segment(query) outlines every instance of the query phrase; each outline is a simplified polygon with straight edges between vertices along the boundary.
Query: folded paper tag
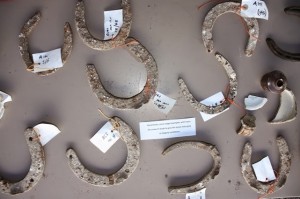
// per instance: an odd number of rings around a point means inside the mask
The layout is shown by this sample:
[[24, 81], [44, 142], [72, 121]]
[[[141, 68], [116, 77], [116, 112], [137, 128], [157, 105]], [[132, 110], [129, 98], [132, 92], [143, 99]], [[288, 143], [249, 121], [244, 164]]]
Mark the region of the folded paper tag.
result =
[[117, 10], [105, 11], [104, 14], [104, 29], [105, 31], [104, 36], [104, 40], [108, 40], [112, 39], [117, 36], [122, 26], [123, 22], [123, 10], [121, 9]]
[[57, 127], [51, 124], [42, 123], [33, 127], [33, 130], [37, 133], [39, 138], [42, 145], [43, 146], [49, 142], [51, 140], [57, 135], [61, 132]]
[[157, 92], [156, 93], [156, 94], [153, 100], [153, 102], [155, 106], [156, 109], [166, 114], [168, 114], [171, 109], [172, 109], [176, 102], [177, 101], [161, 93]]
[[[223, 100], [224, 102], [224, 96], [222, 92], [219, 92], [214, 95], [208, 98], [201, 101], [200, 103], [201, 103], [207, 106], [214, 106], [219, 105]], [[228, 110], [230, 108], [228, 108], [223, 111], [224, 112], [213, 114], [209, 114], [202, 112], [200, 112], [200, 114], [202, 118], [204, 121], [205, 122], [215, 117]]]
[[191, 193], [187, 193], [185, 198], [188, 199], [205, 199], [205, 194], [206, 188], [204, 188], [199, 191]]
[[35, 64], [34, 67], [33, 71], [34, 73], [52, 70], [57, 68], [61, 68], [63, 65], [61, 55], [61, 48], [46, 52], [38, 53], [32, 55], [34, 64]]
[[195, 118], [186, 118], [188, 119], [167, 120], [160, 121], [144, 122], [140, 122], [140, 134], [141, 140], [161, 139], [170, 138], [180, 137], [191, 136], [195, 136], [196, 134], [196, 129]]
[[260, 0], [242, 0], [241, 7], [241, 15], [244, 17], [255, 18], [259, 18], [268, 20], [269, 14], [269, 13], [268, 9], [264, 1]]
[[106, 153], [116, 142], [120, 137], [120, 135], [118, 131], [112, 126], [111, 122], [107, 122], [90, 140], [94, 145], [104, 153]]
[[256, 176], [257, 180], [263, 182], [268, 182], [276, 179], [271, 163], [269, 157], [267, 156], [260, 161], [252, 165], [253, 168]]

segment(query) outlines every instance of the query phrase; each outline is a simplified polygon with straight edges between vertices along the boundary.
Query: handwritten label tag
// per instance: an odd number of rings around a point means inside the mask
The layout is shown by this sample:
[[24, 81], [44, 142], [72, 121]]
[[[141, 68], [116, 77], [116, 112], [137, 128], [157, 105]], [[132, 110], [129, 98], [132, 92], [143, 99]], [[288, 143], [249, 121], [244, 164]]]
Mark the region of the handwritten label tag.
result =
[[33, 127], [33, 130], [38, 134], [40, 141], [43, 147], [45, 145], [57, 135], [61, 132], [57, 127], [51, 124], [42, 123]]
[[104, 14], [104, 29], [105, 31], [104, 36], [104, 40], [108, 40], [112, 39], [116, 36], [117, 36], [123, 23], [123, 10], [121, 9], [117, 10], [105, 11]]
[[[219, 92], [214, 95], [208, 98], [201, 101], [200, 103], [201, 103], [207, 106], [218, 105], [223, 101], [224, 101], [225, 98], [222, 92]], [[230, 108], [228, 108], [223, 111], [224, 112], [213, 114], [209, 114], [202, 112], [200, 112], [200, 114], [202, 118], [204, 121], [205, 122], [215, 117], [228, 110]]]
[[163, 139], [168, 138], [182, 137], [189, 136], [195, 136], [196, 134], [196, 129], [195, 118], [186, 118], [188, 119], [167, 120], [160, 121], [144, 122], [140, 122], [140, 134], [141, 140]]
[[185, 198], [188, 199], [205, 199], [205, 194], [206, 188], [203, 188], [202, 190], [195, 192], [191, 193], [187, 193]]
[[106, 153], [120, 137], [120, 135], [118, 131], [117, 130], [113, 130], [113, 127], [111, 123], [109, 122], [107, 122], [90, 140], [94, 145], [104, 153]]
[[269, 14], [268, 8], [267, 7], [264, 1], [260, 0], [242, 0], [241, 6], [242, 4], [241, 11], [241, 15], [244, 17], [255, 18], [259, 18], [263, 19], [268, 20]]
[[271, 163], [269, 157], [267, 156], [260, 161], [252, 165], [253, 168], [256, 176], [257, 180], [263, 182], [268, 182], [276, 179]]
[[33, 61], [36, 65], [34, 67], [34, 71], [32, 72], [39, 72], [51, 70], [57, 68], [59, 68], [63, 66], [61, 55], [61, 48], [46, 52], [38, 53], [32, 55], [33, 59]]
[[153, 102], [155, 106], [156, 109], [166, 114], [168, 114], [171, 109], [172, 109], [176, 102], [177, 101], [161, 93], [157, 92], [156, 93], [156, 94], [153, 100]]

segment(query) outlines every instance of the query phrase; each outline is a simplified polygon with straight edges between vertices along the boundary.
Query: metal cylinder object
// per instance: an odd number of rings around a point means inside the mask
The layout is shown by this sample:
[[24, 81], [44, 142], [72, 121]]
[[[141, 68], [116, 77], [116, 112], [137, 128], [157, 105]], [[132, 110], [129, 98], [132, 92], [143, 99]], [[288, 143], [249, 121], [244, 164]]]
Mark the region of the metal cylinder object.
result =
[[261, 80], [261, 85], [263, 89], [271, 92], [277, 94], [279, 94], [285, 90], [287, 86], [287, 79], [283, 73], [279, 71], [275, 70], [276, 71], [273, 71], [264, 75]]

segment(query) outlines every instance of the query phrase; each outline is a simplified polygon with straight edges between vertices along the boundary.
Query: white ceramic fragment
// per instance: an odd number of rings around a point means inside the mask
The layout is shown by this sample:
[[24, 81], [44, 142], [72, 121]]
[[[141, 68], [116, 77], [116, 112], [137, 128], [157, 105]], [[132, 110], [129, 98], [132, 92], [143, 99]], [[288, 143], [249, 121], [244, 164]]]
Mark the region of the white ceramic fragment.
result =
[[280, 104], [277, 112], [276, 115], [272, 121], [270, 121], [270, 123], [277, 124], [283, 123], [291, 121], [295, 119], [297, 114], [297, 106], [295, 97], [293, 93], [290, 89], [286, 88], [280, 95]]
[[5, 93], [0, 91], [0, 119], [3, 117], [5, 109], [5, 103], [8, 102], [12, 101], [12, 100], [11, 96]]
[[245, 107], [247, 110], [251, 110], [251, 111], [260, 109], [261, 108], [266, 104], [268, 100], [267, 99], [267, 98], [260, 97], [252, 95], [249, 95], [248, 97], [244, 99]]
[[34, 131], [38, 134], [39, 139], [42, 145], [43, 146], [49, 142], [51, 140], [58, 134], [61, 132], [56, 126], [51, 124], [42, 123], [33, 127]]

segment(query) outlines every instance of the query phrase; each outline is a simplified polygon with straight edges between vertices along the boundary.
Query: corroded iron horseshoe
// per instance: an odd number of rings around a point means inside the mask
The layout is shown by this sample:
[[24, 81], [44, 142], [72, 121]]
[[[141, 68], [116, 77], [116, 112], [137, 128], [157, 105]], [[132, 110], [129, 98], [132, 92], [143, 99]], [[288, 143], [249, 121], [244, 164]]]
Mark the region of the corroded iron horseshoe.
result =
[[291, 163], [291, 156], [286, 140], [282, 137], [277, 137], [276, 141], [279, 150], [280, 162], [277, 179], [273, 182], [268, 183], [264, 183], [257, 181], [251, 165], [252, 146], [250, 142], [246, 143], [244, 147], [242, 156], [241, 157], [241, 164], [242, 174], [245, 180], [250, 187], [258, 193], [263, 194], [267, 194], [271, 187], [274, 187], [274, 192], [278, 190], [284, 186], [290, 171]]
[[217, 148], [214, 146], [210, 144], [204, 142], [196, 141], [181, 141], [170, 146], [165, 149], [162, 154], [166, 155], [170, 152], [176, 149], [188, 148], [192, 148], [207, 151], [212, 157], [214, 161], [212, 169], [210, 170], [208, 174], [203, 177], [195, 182], [187, 185], [177, 186], [172, 186], [168, 188], [169, 193], [174, 194], [184, 194], [199, 191], [207, 186], [208, 183], [216, 177], [219, 173], [219, 172], [221, 165], [221, 157]]
[[[286, 51], [280, 48], [273, 39], [269, 38], [267, 38], [266, 41], [269, 48], [272, 52], [274, 54], [282, 59], [292, 61], [300, 61], [300, 53], [294, 53]], [[290, 15], [294, 15], [300, 17], [300, 6], [291, 6], [293, 7], [288, 7], [284, 10], [286, 14]]]
[[25, 132], [25, 136], [31, 157], [31, 165], [29, 171], [24, 179], [18, 182], [13, 183], [7, 181], [0, 178], [0, 191], [3, 193], [13, 195], [22, 193], [28, 191], [34, 187], [39, 181], [42, 178], [45, 166], [45, 157], [43, 148], [38, 137], [37, 131], [36, 133], [33, 129], [34, 128], [28, 128]]
[[231, 65], [221, 54], [217, 53], [216, 52], [215, 56], [217, 60], [221, 63], [224, 68], [229, 79], [229, 90], [228, 97], [227, 95], [228, 100], [224, 100], [221, 104], [214, 106], [207, 106], [197, 101], [190, 92], [187, 87], [183, 79], [181, 78], [178, 79], [180, 89], [182, 94], [191, 105], [194, 108], [198, 111], [203, 112], [209, 114], [213, 114], [221, 112], [228, 108], [231, 104], [230, 105], [230, 101], [233, 101], [237, 94], [237, 87], [238, 85], [237, 80], [237, 76]]
[[148, 52], [146, 48], [141, 45], [138, 41], [133, 38], [126, 38], [126, 48], [137, 60], [145, 65], [147, 73], [147, 80], [145, 85], [142, 91], [136, 95], [132, 97], [128, 98], [123, 98], [117, 97], [111, 94], [106, 90], [102, 84], [99, 76], [94, 65], [87, 65], [87, 73], [89, 82], [92, 89], [95, 94], [101, 102], [108, 106], [112, 108], [123, 109], [139, 109], [142, 105], [147, 103], [155, 94], [158, 82], [158, 71], [156, 63], [152, 55]]
[[80, 37], [87, 46], [93, 49], [98, 50], [109, 50], [125, 44], [125, 40], [129, 35], [131, 27], [132, 19], [132, 14], [130, 8], [130, 4], [129, 0], [123, 0], [121, 1], [123, 12], [123, 24], [118, 34], [115, 38], [108, 40], [100, 40], [94, 37], [93, 36], [89, 31], [86, 23], [85, 14], [85, 8], [83, 0], [79, 0], [77, 4], [76, 3], [75, 17], [75, 21], [77, 32], [78, 32]]
[[122, 168], [118, 171], [112, 174], [108, 175], [104, 175], [93, 173], [83, 166], [78, 157], [73, 149], [68, 149], [66, 154], [68, 159], [69, 164], [72, 170], [77, 177], [83, 181], [92, 185], [97, 186], [104, 187], [108, 187], [114, 185], [118, 185], [126, 181], [135, 170], [138, 164], [140, 156], [140, 149], [139, 142], [137, 136], [133, 131], [127, 124], [117, 117], [111, 118], [120, 124], [119, 130], [122, 140], [126, 143], [128, 153], [126, 161]]
[[[38, 12], [36, 14], [27, 21], [21, 30], [20, 34], [19, 35], [19, 47], [20, 53], [24, 61], [27, 66], [27, 70], [29, 71], [33, 71], [33, 61], [31, 57], [31, 53], [29, 51], [29, 36], [35, 27], [39, 22], [41, 18], [41, 14], [42, 13]], [[64, 26], [64, 42], [63, 46], [61, 50], [62, 56], [62, 60], [63, 64], [65, 64], [72, 51], [72, 47], [73, 37], [71, 28], [70, 24], [66, 22]], [[49, 75], [53, 73], [59, 69], [54, 69], [52, 70], [51, 70], [35, 73], [41, 76]]]
[[250, 57], [253, 53], [254, 52], [259, 34], [259, 27], [257, 19], [244, 17], [240, 14], [241, 5], [240, 3], [232, 2], [224, 2], [226, 3], [221, 3], [212, 8], [207, 14], [203, 23], [202, 30], [202, 36], [205, 48], [206, 48], [208, 52], [212, 52], [213, 50], [213, 36], [212, 32], [214, 24], [218, 17], [219, 17], [224, 14], [229, 13], [234, 13], [242, 17], [246, 23], [250, 35], [248, 41], [245, 51], [246, 56]]

